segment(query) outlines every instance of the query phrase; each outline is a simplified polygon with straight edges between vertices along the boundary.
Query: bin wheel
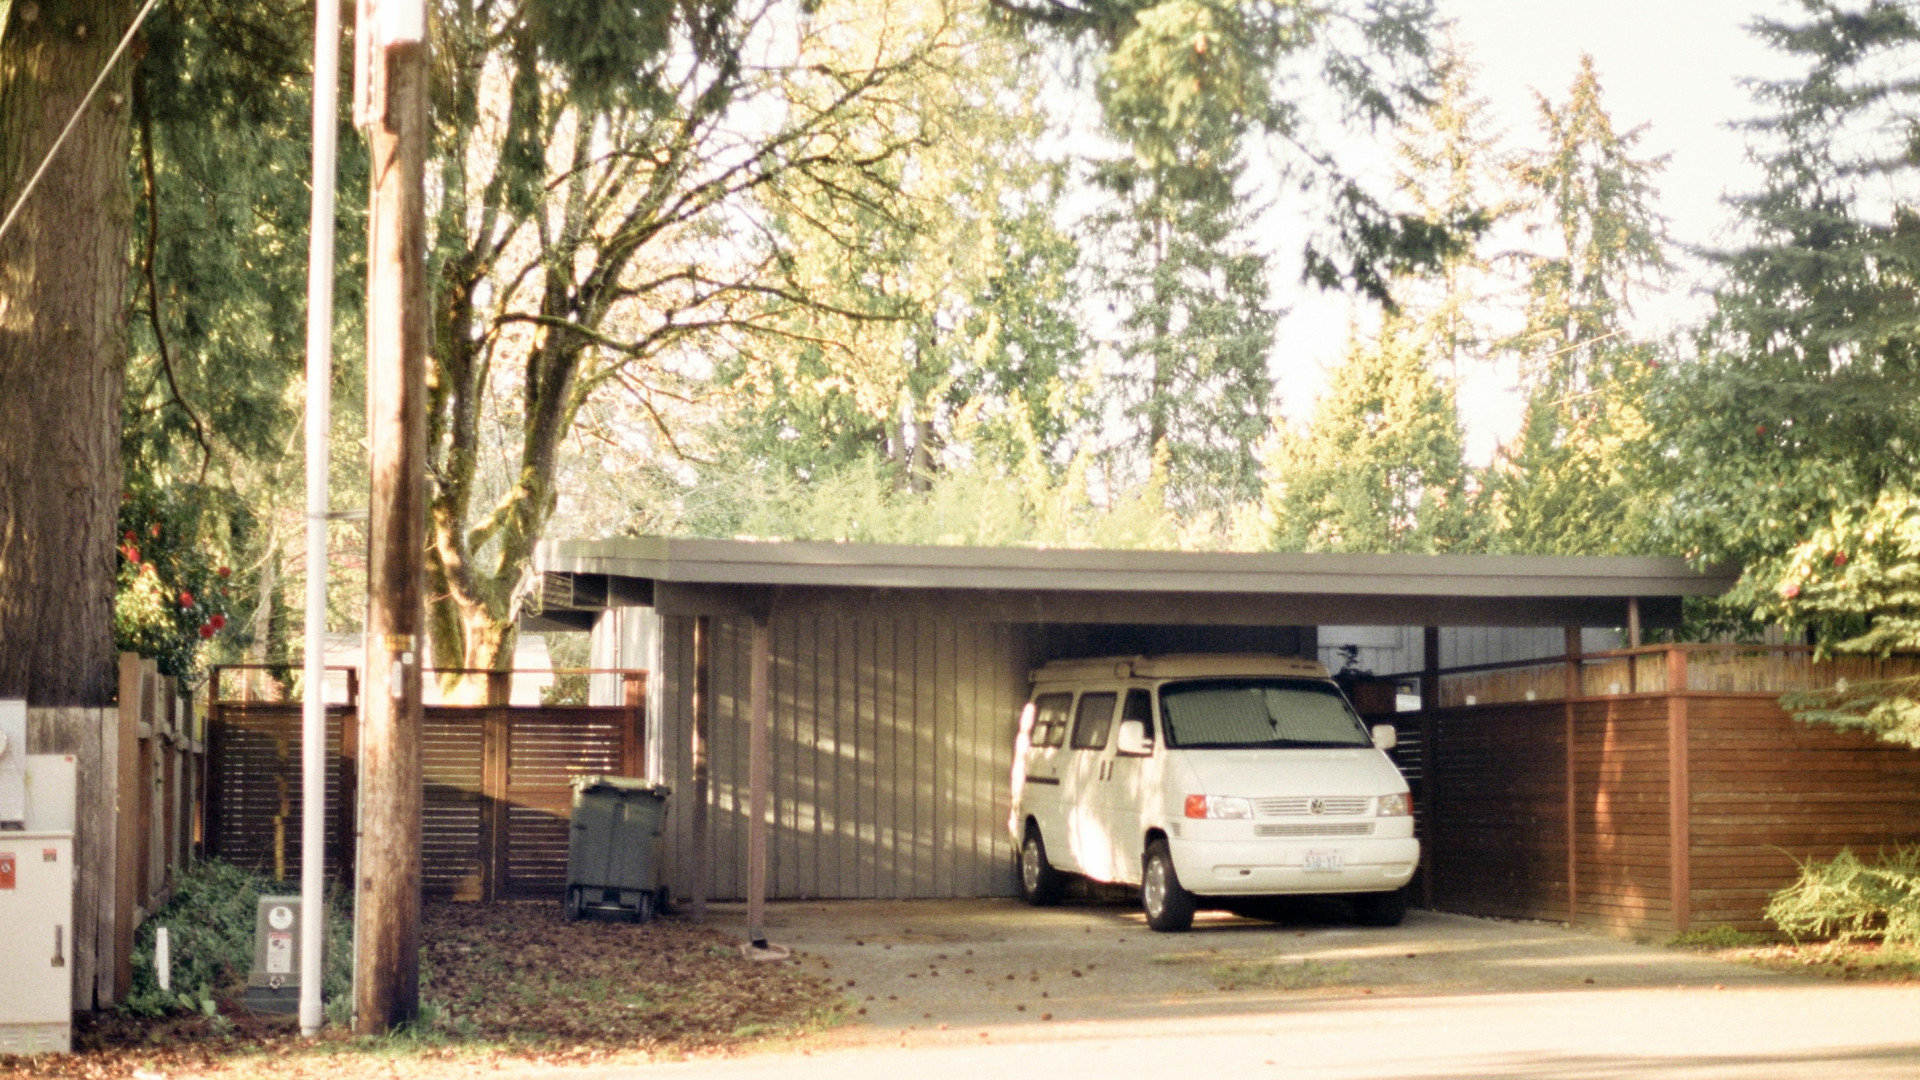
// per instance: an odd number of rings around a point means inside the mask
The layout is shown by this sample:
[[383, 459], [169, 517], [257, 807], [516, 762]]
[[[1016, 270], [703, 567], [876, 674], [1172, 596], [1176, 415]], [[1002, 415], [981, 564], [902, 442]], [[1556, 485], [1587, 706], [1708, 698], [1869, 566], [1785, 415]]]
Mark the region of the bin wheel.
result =
[[565, 916], [568, 921], [577, 921], [582, 917], [584, 899], [583, 890], [580, 886], [568, 886], [565, 903]]
[[651, 920], [655, 912], [655, 894], [650, 891], [643, 891], [638, 894], [637, 902], [629, 914], [631, 922], [643, 924]]

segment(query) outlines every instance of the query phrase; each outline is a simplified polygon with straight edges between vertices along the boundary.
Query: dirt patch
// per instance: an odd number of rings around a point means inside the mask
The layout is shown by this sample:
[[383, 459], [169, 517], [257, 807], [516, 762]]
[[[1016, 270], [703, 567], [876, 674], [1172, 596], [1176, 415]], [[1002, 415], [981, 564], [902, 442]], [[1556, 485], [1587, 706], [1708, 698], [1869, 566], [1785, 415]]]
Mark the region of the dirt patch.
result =
[[139, 1070], [171, 1077], [202, 1075], [336, 1076], [354, 1072], [374, 1057], [397, 1072], [424, 1076], [483, 1067], [641, 1060], [741, 1046], [764, 1038], [832, 1025], [842, 1013], [840, 994], [826, 980], [792, 963], [752, 963], [739, 957], [736, 935], [670, 917], [642, 925], [599, 921], [565, 922], [558, 903], [430, 904], [423, 918], [423, 1016], [419, 1030], [383, 1039], [358, 1039], [332, 1026], [317, 1041], [302, 1040], [288, 1021], [250, 1016], [235, 1000], [224, 1001], [220, 1015], [139, 1019], [110, 1014], [81, 1019], [74, 1056], [0, 1059], [0, 1075], [54, 1078], [124, 1078]]

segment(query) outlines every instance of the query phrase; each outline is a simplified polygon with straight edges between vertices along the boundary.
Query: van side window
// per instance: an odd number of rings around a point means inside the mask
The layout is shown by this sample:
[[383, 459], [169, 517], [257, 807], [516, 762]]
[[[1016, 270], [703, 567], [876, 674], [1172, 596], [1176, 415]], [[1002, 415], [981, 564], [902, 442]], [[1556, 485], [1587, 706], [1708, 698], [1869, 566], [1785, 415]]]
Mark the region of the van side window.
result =
[[1138, 720], [1144, 724], [1146, 738], [1151, 742], [1155, 737], [1155, 730], [1152, 715], [1150, 692], [1143, 689], [1128, 690], [1120, 720]]
[[1035, 719], [1029, 742], [1034, 748], [1057, 747], [1064, 743], [1072, 698], [1070, 694], [1046, 694], [1035, 699]]
[[1073, 749], [1104, 750], [1112, 722], [1117, 693], [1083, 693], [1077, 708], [1071, 745]]

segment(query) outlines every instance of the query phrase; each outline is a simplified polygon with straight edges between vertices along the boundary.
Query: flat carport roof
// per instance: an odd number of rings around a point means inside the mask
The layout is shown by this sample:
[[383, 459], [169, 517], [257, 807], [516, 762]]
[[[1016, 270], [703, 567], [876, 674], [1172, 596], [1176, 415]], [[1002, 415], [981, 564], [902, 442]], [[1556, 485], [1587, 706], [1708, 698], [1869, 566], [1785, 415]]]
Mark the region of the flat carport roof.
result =
[[1684, 597], [1721, 595], [1739, 575], [1731, 569], [1695, 569], [1680, 558], [1200, 552], [922, 546], [644, 537], [544, 543], [535, 552], [534, 567], [542, 576], [537, 604], [545, 620], [578, 626], [606, 607], [644, 603], [664, 615], [765, 614], [774, 607], [860, 612], [926, 606], [954, 618], [993, 622], [1218, 625], [1625, 626], [1633, 608], [1643, 626], [1674, 626]]

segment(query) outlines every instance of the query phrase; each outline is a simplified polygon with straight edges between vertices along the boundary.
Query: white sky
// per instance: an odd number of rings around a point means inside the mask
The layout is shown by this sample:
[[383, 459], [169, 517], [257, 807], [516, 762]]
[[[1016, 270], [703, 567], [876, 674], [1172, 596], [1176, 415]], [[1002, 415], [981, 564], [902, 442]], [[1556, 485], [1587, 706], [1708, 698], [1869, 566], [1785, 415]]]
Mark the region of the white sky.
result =
[[[1756, 113], [1741, 78], [1787, 74], [1783, 62], [1743, 29], [1757, 15], [1792, 17], [1788, 5], [1765, 0], [1441, 0], [1442, 13], [1459, 20], [1459, 36], [1480, 68], [1479, 89], [1514, 146], [1532, 144], [1535, 90], [1560, 101], [1583, 52], [1592, 53], [1617, 129], [1649, 124], [1640, 148], [1647, 156], [1671, 155], [1660, 189], [1673, 238], [1683, 245], [1713, 246], [1726, 240], [1727, 214], [1719, 198], [1758, 187], [1759, 175], [1746, 160], [1743, 138], [1726, 125]], [[1352, 310], [1325, 296], [1298, 294], [1278, 298], [1293, 310], [1281, 326], [1273, 365], [1288, 416], [1308, 417], [1329, 366], [1339, 359]], [[1517, 422], [1518, 403], [1503, 372], [1463, 372], [1461, 406], [1468, 425], [1470, 459], [1483, 463]], [[1703, 280], [1697, 264], [1685, 262], [1670, 294], [1640, 304], [1641, 333], [1660, 334], [1692, 322], [1706, 309], [1697, 291]]]

